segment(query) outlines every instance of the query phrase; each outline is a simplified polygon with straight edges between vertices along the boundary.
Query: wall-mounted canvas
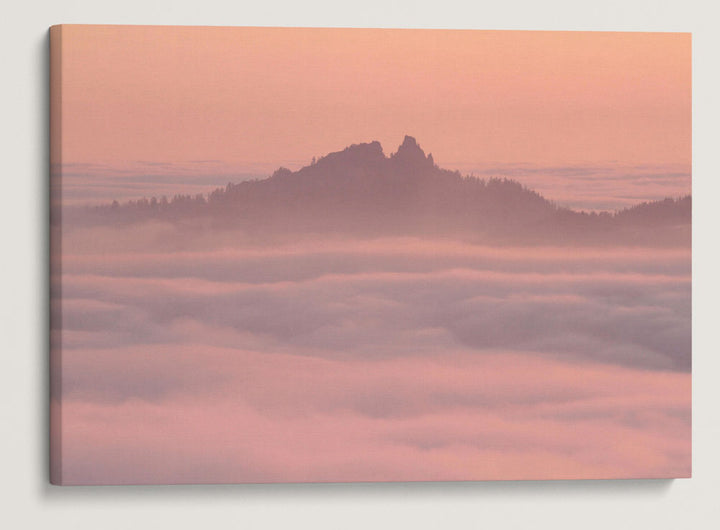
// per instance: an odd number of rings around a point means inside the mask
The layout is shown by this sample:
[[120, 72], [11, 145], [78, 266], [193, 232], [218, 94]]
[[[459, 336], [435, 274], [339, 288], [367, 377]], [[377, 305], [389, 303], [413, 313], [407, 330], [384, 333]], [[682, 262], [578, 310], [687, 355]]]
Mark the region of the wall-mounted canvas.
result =
[[138, 484], [648, 478], [690, 477], [691, 463], [691, 36], [678, 33], [642, 33], [62, 25], [51, 28], [51, 482], [58, 484]]

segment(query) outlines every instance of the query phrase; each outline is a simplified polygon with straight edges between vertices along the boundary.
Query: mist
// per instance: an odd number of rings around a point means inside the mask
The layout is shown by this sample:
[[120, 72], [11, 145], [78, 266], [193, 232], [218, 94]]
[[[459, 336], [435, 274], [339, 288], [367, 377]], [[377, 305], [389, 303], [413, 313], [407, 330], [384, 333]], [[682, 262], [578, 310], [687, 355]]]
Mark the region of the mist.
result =
[[309, 234], [292, 240], [258, 241], [234, 230], [189, 232], [177, 224], [149, 221], [129, 225], [72, 227], [64, 231], [62, 263], [52, 281], [62, 286], [62, 299], [56, 301], [63, 327], [52, 332], [64, 366], [55, 401], [62, 410], [62, 478], [70, 484], [315, 481], [369, 481], [657, 477], [690, 475], [691, 272], [689, 247], [527, 246], [478, 245], [461, 239], [417, 237], [334, 237]]

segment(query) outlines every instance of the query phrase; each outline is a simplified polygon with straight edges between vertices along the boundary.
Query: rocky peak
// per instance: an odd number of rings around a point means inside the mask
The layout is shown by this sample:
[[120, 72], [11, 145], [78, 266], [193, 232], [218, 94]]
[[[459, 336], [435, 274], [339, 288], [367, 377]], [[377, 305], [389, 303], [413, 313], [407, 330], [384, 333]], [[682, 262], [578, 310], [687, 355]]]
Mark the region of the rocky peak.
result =
[[403, 142], [399, 147], [396, 153], [392, 155], [392, 159], [398, 164], [410, 168], [416, 168], [428, 166], [432, 167], [434, 162], [431, 156], [426, 157], [424, 152], [413, 136], [405, 135]]
[[386, 159], [381, 145], [377, 140], [369, 143], [354, 144], [346, 148], [342, 151], [331, 153], [317, 161], [319, 167], [328, 166], [332, 167], [345, 165], [354, 167], [359, 166], [364, 166], [370, 164], [376, 164], [381, 162]]

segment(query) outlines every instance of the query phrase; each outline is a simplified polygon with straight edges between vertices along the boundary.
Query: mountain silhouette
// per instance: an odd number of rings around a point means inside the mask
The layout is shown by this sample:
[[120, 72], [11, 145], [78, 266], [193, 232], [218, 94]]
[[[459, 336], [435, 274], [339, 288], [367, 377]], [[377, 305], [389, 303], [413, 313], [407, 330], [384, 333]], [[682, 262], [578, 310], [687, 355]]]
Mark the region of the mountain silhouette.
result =
[[691, 204], [690, 197], [641, 204], [614, 214], [579, 212], [560, 207], [517, 182], [503, 178], [480, 179], [437, 167], [431, 154], [426, 155], [414, 137], [406, 136], [396, 152], [386, 157], [380, 142], [354, 144], [341, 151], [331, 153], [296, 171], [280, 168], [267, 179], [232, 183], [205, 196], [176, 195], [172, 200], [154, 198], [94, 208], [95, 222], [120, 222], [151, 218], [182, 220], [198, 216], [208, 217], [217, 226], [236, 227], [260, 233], [334, 233], [376, 236], [412, 235], [417, 236], [454, 236], [481, 240], [527, 242], [588, 242], [675, 243], [689, 242]]

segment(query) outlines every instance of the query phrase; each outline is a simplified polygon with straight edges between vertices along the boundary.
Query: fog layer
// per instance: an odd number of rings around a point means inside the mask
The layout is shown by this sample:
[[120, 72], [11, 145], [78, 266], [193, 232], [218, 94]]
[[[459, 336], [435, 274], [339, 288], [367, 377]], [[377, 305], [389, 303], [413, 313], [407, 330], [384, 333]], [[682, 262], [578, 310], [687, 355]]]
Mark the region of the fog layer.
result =
[[184, 239], [175, 224], [152, 224], [66, 230], [61, 267], [52, 282], [61, 284], [62, 330], [52, 334], [62, 356], [61, 392], [54, 397], [62, 413], [62, 476], [65, 483], [108, 483], [596, 478], [688, 476], [690, 467], [690, 254], [688, 248], [490, 247], [448, 240], [327, 238], [273, 244], [249, 243], [233, 232]]

